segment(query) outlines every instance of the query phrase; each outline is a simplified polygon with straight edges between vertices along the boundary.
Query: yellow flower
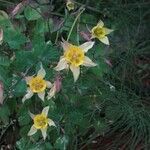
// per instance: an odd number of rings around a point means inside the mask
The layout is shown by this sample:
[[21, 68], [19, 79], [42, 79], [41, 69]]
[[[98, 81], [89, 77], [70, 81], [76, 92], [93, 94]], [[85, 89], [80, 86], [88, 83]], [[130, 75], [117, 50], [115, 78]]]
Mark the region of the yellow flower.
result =
[[73, 2], [71, 0], [67, 0], [66, 6], [69, 11], [72, 10], [74, 10], [75, 7]]
[[23, 102], [27, 99], [31, 98], [35, 92], [36, 93], [37, 93], [40, 99], [44, 101], [45, 96], [45, 92], [46, 88], [50, 88], [52, 87], [52, 83], [49, 81], [44, 80], [44, 78], [46, 74], [46, 73], [41, 63], [41, 67], [37, 74], [38, 75], [33, 77], [33, 76], [26, 77], [26, 83], [30, 86], [27, 88], [27, 92], [25, 96], [23, 97], [22, 102]]
[[55, 68], [56, 71], [58, 71], [69, 68], [69, 66], [71, 71], [72, 71], [74, 79], [74, 83], [77, 80], [80, 74], [80, 67], [81, 65], [85, 66], [92, 67], [96, 66], [98, 64], [96, 64], [92, 61], [91, 60], [91, 59], [86, 56], [85, 55], [85, 54], [89, 49], [93, 47], [94, 43], [95, 42], [90, 41], [83, 44], [79, 46], [76, 46], [71, 44], [66, 41], [64, 41], [61, 43], [64, 50], [64, 55], [60, 57], [60, 61], [59, 61], [57, 66]]
[[98, 24], [94, 27], [93, 27], [91, 31], [92, 35], [92, 38], [97, 38], [102, 42], [107, 45], [109, 45], [109, 41], [107, 35], [111, 33], [113, 30], [109, 29], [105, 27], [104, 28], [104, 23], [100, 20]]
[[40, 76], [35, 76], [37, 77], [33, 77], [31, 80], [30, 79], [28, 83], [31, 90], [35, 93], [43, 92], [46, 88], [46, 81]]
[[33, 115], [35, 114], [30, 113], [31, 118], [32, 118], [34, 123], [31, 128], [29, 132], [28, 131], [28, 136], [30, 136], [36, 133], [38, 129], [40, 129], [42, 133], [42, 135], [45, 141], [47, 135], [46, 131], [47, 132], [48, 125], [51, 126], [56, 126], [54, 122], [50, 119], [47, 117], [49, 109], [49, 106], [48, 106], [43, 109], [41, 114]]

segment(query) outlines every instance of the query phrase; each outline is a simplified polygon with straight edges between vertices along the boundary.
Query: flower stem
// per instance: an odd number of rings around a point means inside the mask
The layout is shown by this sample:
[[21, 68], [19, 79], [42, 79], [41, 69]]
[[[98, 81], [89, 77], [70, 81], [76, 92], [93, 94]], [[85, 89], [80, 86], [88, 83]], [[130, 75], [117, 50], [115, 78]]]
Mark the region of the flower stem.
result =
[[68, 35], [67, 40], [68, 41], [70, 37], [74, 27], [78, 19], [85, 9], [86, 8], [83, 8], [76, 17], [72, 25]]

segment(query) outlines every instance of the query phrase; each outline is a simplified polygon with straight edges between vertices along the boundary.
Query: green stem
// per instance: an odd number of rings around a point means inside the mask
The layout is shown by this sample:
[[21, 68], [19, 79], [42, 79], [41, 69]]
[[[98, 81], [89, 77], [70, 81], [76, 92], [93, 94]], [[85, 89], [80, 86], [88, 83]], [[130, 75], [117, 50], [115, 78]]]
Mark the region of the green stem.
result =
[[85, 9], [84, 7], [79, 13], [75, 19], [72, 25], [68, 35], [67, 41], [68, 41], [70, 37], [74, 27], [78, 19]]
[[59, 31], [58, 30], [56, 36], [55, 40], [55, 44], [57, 44], [58, 39], [59, 35]]
[[15, 4], [14, 3], [7, 1], [4, 0], [0, 0], [0, 2], [6, 3], [11, 5]]

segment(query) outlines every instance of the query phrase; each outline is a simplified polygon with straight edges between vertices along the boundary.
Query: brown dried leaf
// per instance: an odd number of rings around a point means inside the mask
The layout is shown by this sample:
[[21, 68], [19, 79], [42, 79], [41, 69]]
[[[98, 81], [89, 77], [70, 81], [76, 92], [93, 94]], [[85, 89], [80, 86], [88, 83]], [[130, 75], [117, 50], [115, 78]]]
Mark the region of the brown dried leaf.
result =
[[61, 90], [62, 84], [62, 80], [61, 76], [58, 75], [56, 78], [54, 83], [56, 88], [56, 92], [59, 92]]
[[80, 32], [81, 37], [86, 40], [89, 41], [91, 40], [90, 34], [85, 32]]
[[0, 81], [0, 104], [3, 104], [4, 97], [3, 93], [4, 93], [3, 83], [4, 82]]
[[15, 16], [20, 10], [23, 6], [23, 5], [24, 4], [20, 3], [13, 9], [12, 13], [11, 11], [12, 16]]
[[13, 9], [11, 13], [12, 17], [16, 15], [17, 14], [22, 12], [24, 7], [28, 2], [28, 0], [23, 0], [22, 2], [16, 5], [14, 9]]

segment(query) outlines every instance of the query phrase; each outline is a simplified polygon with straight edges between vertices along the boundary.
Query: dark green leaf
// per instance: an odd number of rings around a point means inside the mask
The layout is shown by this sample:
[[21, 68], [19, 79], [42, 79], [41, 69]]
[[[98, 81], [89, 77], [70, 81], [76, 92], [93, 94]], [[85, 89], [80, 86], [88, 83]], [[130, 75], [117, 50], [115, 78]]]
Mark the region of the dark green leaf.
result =
[[40, 9], [36, 9], [32, 8], [29, 6], [27, 6], [24, 11], [24, 16], [25, 14], [26, 19], [30, 21], [31, 20], [36, 20], [40, 18], [41, 17], [40, 13]]
[[55, 148], [61, 150], [66, 150], [67, 148], [68, 141], [68, 137], [66, 136], [62, 136], [64, 137], [60, 137], [56, 140], [55, 144]]

